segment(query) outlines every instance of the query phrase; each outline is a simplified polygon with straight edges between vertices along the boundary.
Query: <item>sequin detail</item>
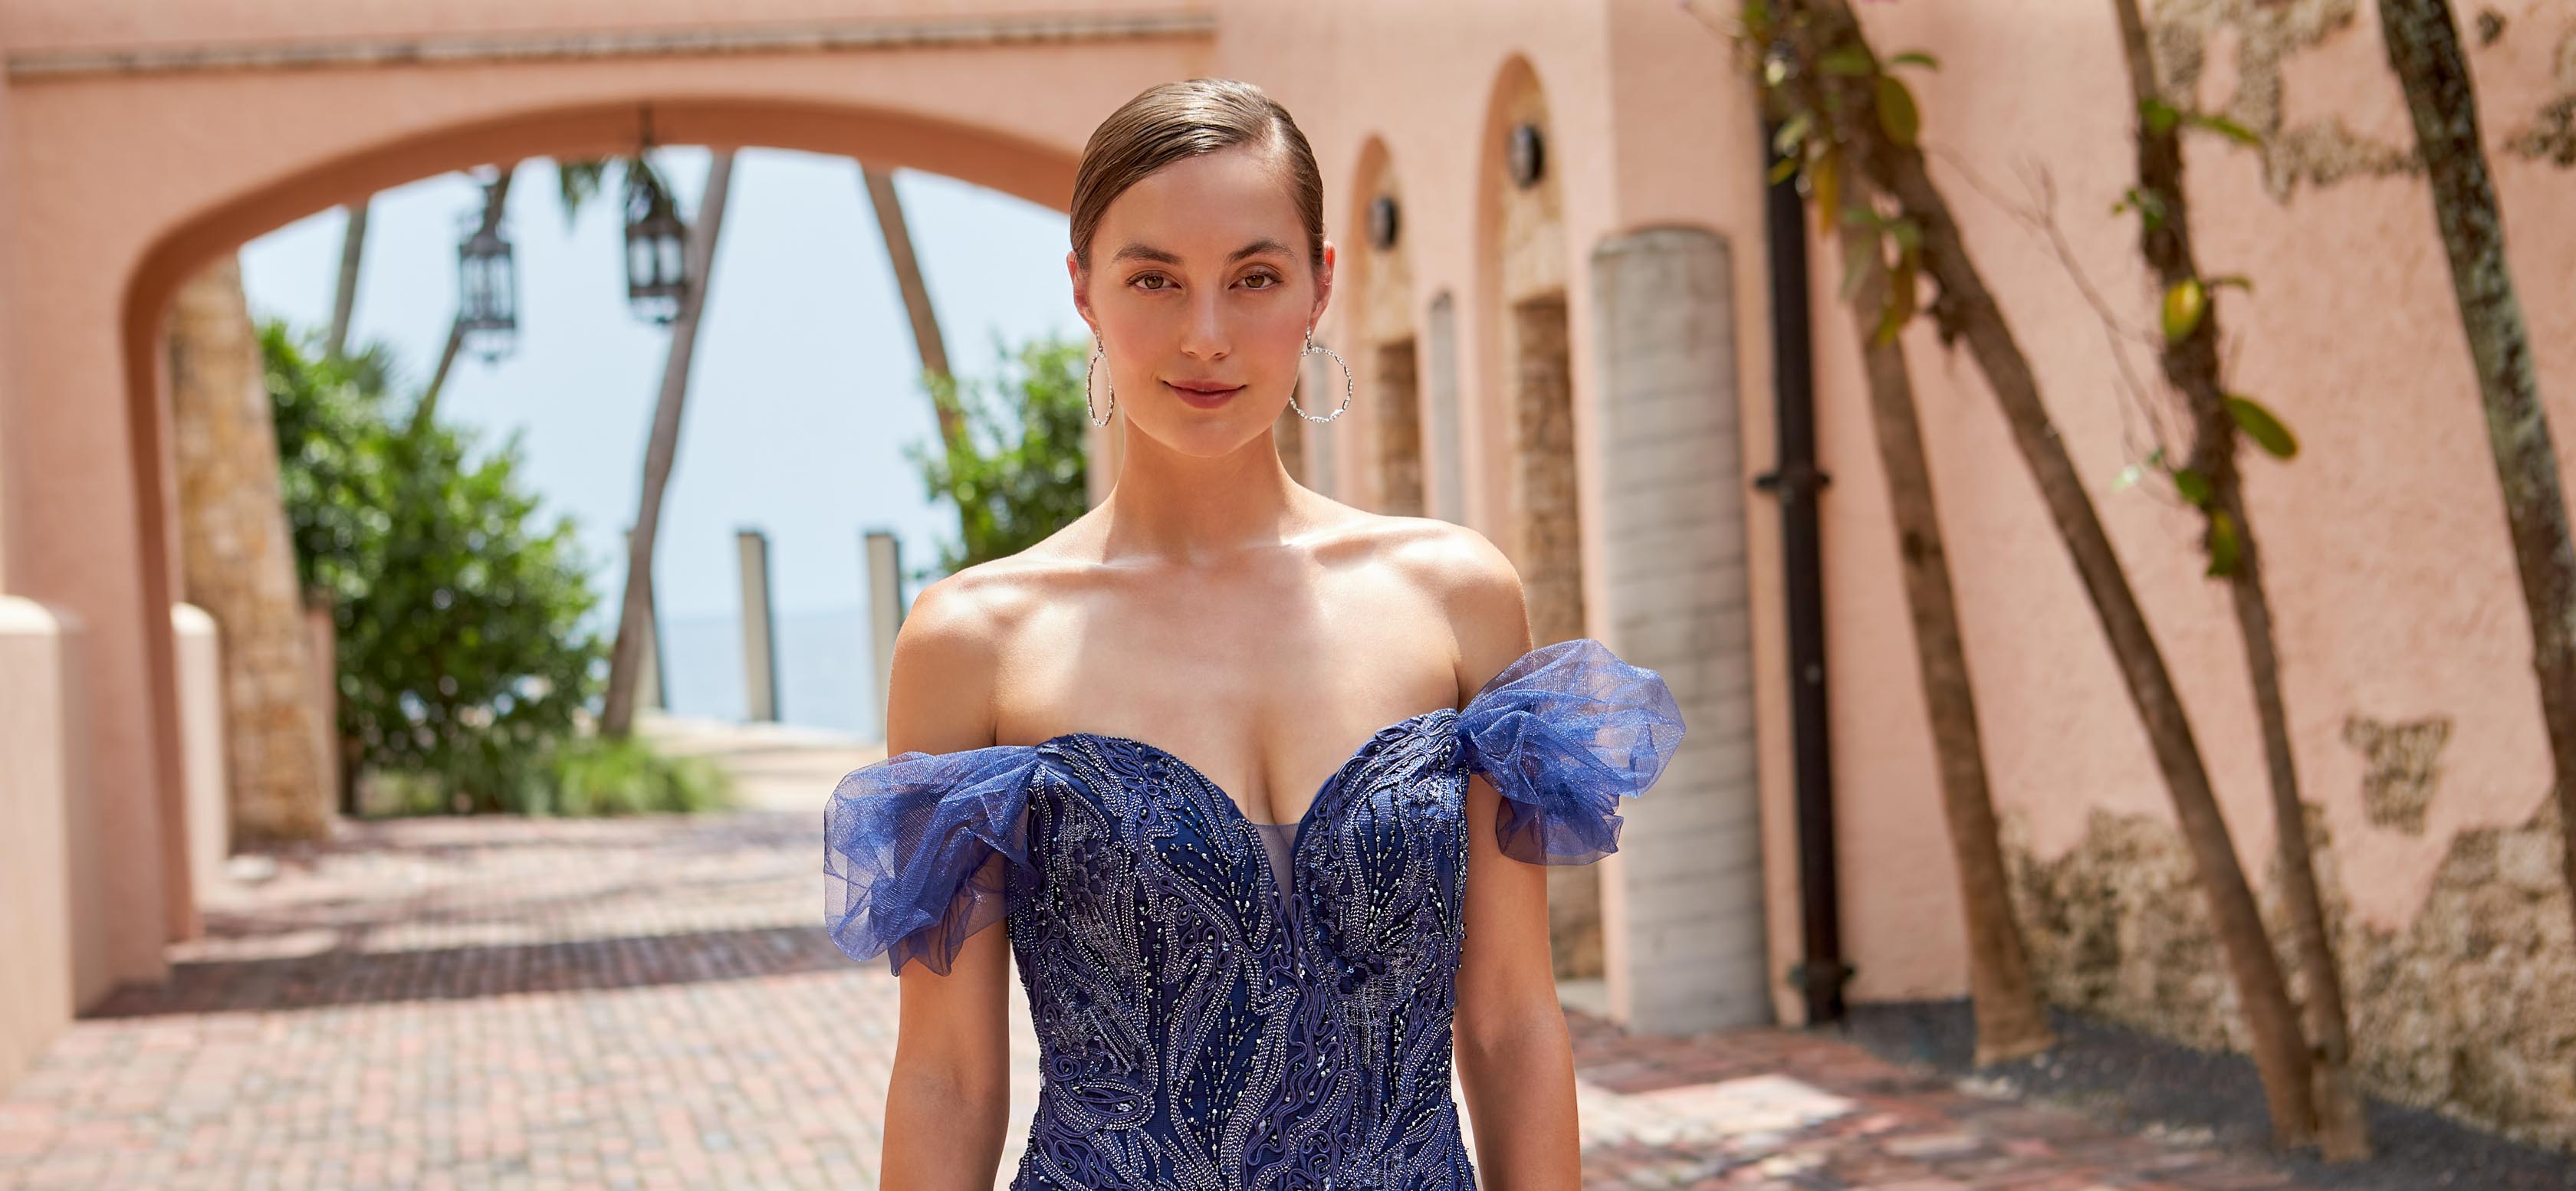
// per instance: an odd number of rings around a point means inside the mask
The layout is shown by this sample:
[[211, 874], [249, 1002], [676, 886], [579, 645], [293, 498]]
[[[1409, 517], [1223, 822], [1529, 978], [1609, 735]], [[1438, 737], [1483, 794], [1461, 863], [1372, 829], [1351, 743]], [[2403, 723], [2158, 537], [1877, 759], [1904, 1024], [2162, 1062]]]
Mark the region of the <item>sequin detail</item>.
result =
[[1435, 709], [1384, 727], [1354, 751], [1295, 824], [1262, 824], [1182, 759], [1141, 740], [1077, 731], [1033, 745], [893, 757], [843, 778], [827, 817], [828, 922], [843, 950], [858, 959], [918, 957], [940, 971], [981, 921], [1003, 916], [1037, 1035], [1043, 1081], [1012, 1191], [1470, 1190], [1477, 1185], [1451, 1092], [1454, 980], [1464, 939], [1467, 775], [1483, 772], [1505, 796], [1503, 815], [1530, 844], [1509, 853], [1539, 863], [1585, 862], [1616, 847], [1618, 797], [1644, 793], [1679, 742], [1680, 722], [1661, 680], [1585, 638], [1532, 650], [1460, 709]]

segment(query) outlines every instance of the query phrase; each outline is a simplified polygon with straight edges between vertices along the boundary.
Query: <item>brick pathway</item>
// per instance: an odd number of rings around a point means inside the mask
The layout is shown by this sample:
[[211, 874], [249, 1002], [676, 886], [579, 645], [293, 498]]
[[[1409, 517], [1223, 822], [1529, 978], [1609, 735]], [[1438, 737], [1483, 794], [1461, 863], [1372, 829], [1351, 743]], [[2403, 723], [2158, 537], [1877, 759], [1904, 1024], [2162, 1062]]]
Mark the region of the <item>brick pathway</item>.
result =
[[[820, 933], [819, 808], [769, 808], [711, 817], [579, 822], [452, 820], [349, 825], [331, 846], [278, 855], [278, 875], [208, 906], [209, 937], [181, 948], [169, 987], [125, 990], [62, 1037], [0, 1104], [0, 1189], [359, 1189], [853, 1188], [873, 1186], [880, 1110], [895, 1029], [895, 983], [880, 967], [854, 967]], [[2298, 1186], [2241, 1160], [2107, 1133], [2068, 1113], [1979, 1098], [1824, 1037], [1765, 1029], [1678, 1040], [1626, 1037], [1598, 1018], [1573, 1010], [1590, 1187], [1909, 1191], [2241, 1191]], [[1025, 1009], [1017, 996], [1016, 1120], [1033, 1110], [1035, 1085]]]

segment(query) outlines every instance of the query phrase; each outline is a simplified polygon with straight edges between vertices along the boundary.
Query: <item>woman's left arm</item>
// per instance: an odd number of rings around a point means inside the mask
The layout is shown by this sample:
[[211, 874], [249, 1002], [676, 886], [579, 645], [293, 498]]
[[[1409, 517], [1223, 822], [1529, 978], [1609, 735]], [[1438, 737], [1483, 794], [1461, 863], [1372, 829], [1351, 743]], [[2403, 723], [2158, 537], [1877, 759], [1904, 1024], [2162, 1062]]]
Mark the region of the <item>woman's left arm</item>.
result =
[[[1489, 1191], [1577, 1191], [1581, 1182], [1574, 1074], [1568, 1031], [1555, 986], [1550, 948], [1546, 868], [1504, 856], [1495, 837], [1500, 795], [1483, 776], [1473, 775], [1468, 784], [1465, 813], [1470, 835], [1465, 901], [1465, 938], [1457, 981], [1452, 1047], [1473, 1130], [1481, 1184]], [[1457, 635], [1462, 699], [1532, 648], [1521, 579], [1500, 551], [1470, 530], [1466, 565], [1450, 568], [1451, 621]]]

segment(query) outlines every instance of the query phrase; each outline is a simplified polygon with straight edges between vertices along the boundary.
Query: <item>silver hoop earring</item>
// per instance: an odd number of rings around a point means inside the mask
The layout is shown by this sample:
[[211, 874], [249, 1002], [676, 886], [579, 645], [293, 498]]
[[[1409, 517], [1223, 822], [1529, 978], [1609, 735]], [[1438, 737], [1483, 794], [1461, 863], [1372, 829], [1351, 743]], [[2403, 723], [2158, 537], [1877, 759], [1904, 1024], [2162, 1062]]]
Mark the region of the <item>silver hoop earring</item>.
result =
[[1109, 383], [1109, 414], [1105, 417], [1098, 412], [1092, 400], [1092, 382], [1094, 369], [1103, 356], [1104, 348], [1099, 337], [1095, 334], [1095, 350], [1086, 366], [1085, 383], [1086, 412], [1095, 427], [1105, 426], [1114, 415], [1115, 407], [1114, 380]]
[[1311, 327], [1300, 360], [1318, 351], [1322, 351], [1333, 359], [1341, 368], [1345, 375], [1345, 396], [1343, 401], [1331, 414], [1319, 417], [1305, 412], [1297, 402], [1293, 386], [1289, 399], [1291, 406], [1303, 418], [1314, 423], [1328, 423], [1338, 418], [1349, 407], [1355, 387], [1354, 378], [1346, 362], [1330, 348], [1313, 342]]

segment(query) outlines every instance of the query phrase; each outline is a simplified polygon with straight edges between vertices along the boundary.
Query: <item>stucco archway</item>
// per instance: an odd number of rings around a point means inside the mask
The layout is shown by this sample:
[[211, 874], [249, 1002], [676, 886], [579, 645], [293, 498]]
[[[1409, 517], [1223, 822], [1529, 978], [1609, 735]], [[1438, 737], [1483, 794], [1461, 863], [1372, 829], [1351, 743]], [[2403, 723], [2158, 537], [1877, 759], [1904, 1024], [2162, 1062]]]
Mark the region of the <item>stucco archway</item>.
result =
[[657, 142], [793, 148], [942, 173], [1062, 209], [1082, 141], [1097, 118], [1148, 84], [1201, 72], [1207, 22], [1177, 19], [1094, 30], [886, 22], [887, 36], [844, 37], [855, 49], [744, 50], [719, 38], [654, 36], [573, 53], [535, 52], [530, 36], [496, 33], [466, 45], [392, 51], [352, 30], [346, 42], [282, 43], [302, 55], [163, 61], [11, 47], [8, 97], [15, 159], [28, 167], [9, 244], [19, 287], [6, 450], [43, 467], [9, 467], [11, 517], [0, 540], [13, 589], [73, 614], [87, 628], [89, 656], [79, 714], [87, 721], [86, 780], [106, 861], [97, 917], [108, 935], [102, 957], [76, 980], [83, 1004], [117, 981], [162, 978], [162, 943], [195, 934], [178, 779], [178, 713], [170, 613], [177, 565], [160, 321], [181, 279], [216, 256], [292, 219], [408, 180], [489, 161], [631, 150], [647, 102]]

